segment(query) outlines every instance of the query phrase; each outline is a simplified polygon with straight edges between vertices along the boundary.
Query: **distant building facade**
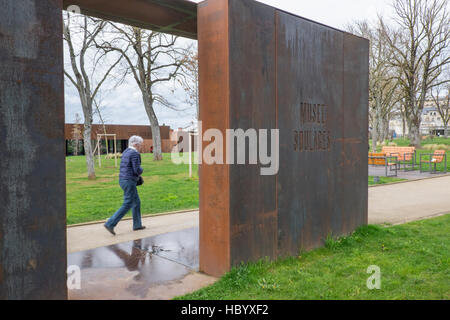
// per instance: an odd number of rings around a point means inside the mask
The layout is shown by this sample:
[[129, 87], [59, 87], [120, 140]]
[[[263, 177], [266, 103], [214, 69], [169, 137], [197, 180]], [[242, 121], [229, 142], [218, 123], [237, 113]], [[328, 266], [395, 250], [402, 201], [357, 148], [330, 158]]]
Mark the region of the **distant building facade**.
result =
[[[444, 124], [436, 106], [434, 102], [435, 101], [427, 100], [424, 105], [424, 108], [421, 115], [421, 122], [420, 131], [422, 135], [444, 135]], [[389, 124], [390, 129], [395, 131], [397, 136], [401, 136], [403, 133], [403, 121], [400, 116], [391, 120]], [[407, 124], [405, 122], [405, 135], [408, 135], [409, 132]]]
[[[97, 134], [104, 134], [106, 130], [106, 134], [116, 134], [117, 148], [117, 152], [123, 152], [128, 146], [128, 139], [133, 135], [141, 136], [144, 140], [144, 149], [143, 153], [150, 153], [153, 147], [153, 143], [151, 127], [147, 125], [116, 125], [108, 124], [106, 125], [92, 124], [91, 138], [94, 149], [97, 141]], [[70, 123], [65, 125], [66, 155], [74, 155], [74, 139], [78, 140], [79, 148], [79, 154], [84, 154], [83, 143], [83, 124], [78, 124]], [[163, 153], [170, 153], [178, 141], [171, 140], [173, 130], [168, 126], [160, 126], [162, 150]], [[114, 153], [114, 137], [112, 136], [107, 137], [109, 142], [108, 144], [109, 152]], [[102, 140], [101, 147], [102, 154], [106, 153], [106, 148], [105, 137], [101, 137]], [[80, 133], [76, 134], [77, 131], [76, 126], [78, 126]]]

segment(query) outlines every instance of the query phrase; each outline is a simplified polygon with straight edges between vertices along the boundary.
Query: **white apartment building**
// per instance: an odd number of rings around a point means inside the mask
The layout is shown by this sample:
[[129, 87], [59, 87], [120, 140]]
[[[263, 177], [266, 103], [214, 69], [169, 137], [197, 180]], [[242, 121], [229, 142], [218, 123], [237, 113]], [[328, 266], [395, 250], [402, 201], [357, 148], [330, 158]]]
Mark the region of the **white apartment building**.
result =
[[[421, 117], [421, 125], [420, 130], [422, 135], [444, 135], [444, 125], [442, 119], [434, 102], [432, 101], [426, 101], [424, 107]], [[397, 136], [402, 136], [403, 132], [403, 122], [400, 116], [399, 118], [392, 119], [389, 124], [390, 130], [394, 130]], [[408, 128], [405, 124], [405, 134], [408, 135]]]

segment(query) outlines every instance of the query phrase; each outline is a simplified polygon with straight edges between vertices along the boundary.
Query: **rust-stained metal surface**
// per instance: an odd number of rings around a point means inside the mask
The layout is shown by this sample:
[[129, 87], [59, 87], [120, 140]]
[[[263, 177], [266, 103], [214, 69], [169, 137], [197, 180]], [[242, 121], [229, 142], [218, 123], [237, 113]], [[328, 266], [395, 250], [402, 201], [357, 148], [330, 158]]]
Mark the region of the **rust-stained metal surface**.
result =
[[0, 0], [0, 138], [2, 146], [0, 154], [0, 299], [63, 299], [67, 298], [66, 281], [66, 234], [64, 127], [63, 43], [61, 37], [62, 23], [61, 18], [62, 2], [55, 0], [36, 0], [20, 1]]
[[193, 39], [197, 39], [197, 3], [185, 0], [63, 0], [65, 10], [70, 6], [75, 5], [80, 7], [81, 13], [92, 16], [138, 27], [185, 37]]
[[[278, 187], [279, 227], [280, 225], [278, 246], [280, 254], [287, 255], [318, 246], [328, 234], [340, 234], [338, 226], [342, 221], [343, 182], [344, 184], [343, 168], [341, 163], [342, 143], [335, 140], [342, 137], [344, 130], [342, 121], [344, 116], [343, 112], [342, 89], [343, 70], [342, 34], [333, 30], [310, 22], [289, 14], [278, 12], [276, 18], [278, 33], [277, 49], [278, 53], [278, 73], [283, 76], [278, 77], [278, 100], [281, 148], [279, 182]], [[301, 112], [309, 108], [309, 104], [325, 105], [324, 119], [317, 121], [311, 121]], [[326, 143], [320, 150], [316, 150], [314, 141], [311, 137], [316, 132], [326, 132], [326, 137], [334, 140]]]
[[[207, 1], [199, 4], [198, 11], [198, 29], [199, 81], [200, 119], [203, 123], [203, 132], [211, 128], [216, 128], [224, 132], [229, 126], [229, 65], [228, 60], [229, 56], [228, 31], [228, 1]], [[208, 274], [218, 276], [227, 271], [230, 265], [230, 221], [229, 217], [230, 203], [230, 188], [229, 165], [213, 164], [215, 165], [200, 165], [199, 175], [200, 179], [199, 189], [200, 193], [199, 205], [200, 211], [200, 270]], [[224, 161], [226, 156], [220, 155]]]
[[80, 280], [81, 278], [80, 289], [70, 289], [69, 294], [71, 299], [144, 299], [154, 296], [157, 285], [163, 285], [169, 287], [172, 282], [180, 280], [193, 271], [198, 270], [198, 227], [179, 231], [104, 247], [68, 254], [67, 265], [72, 266], [77, 266], [81, 269]]
[[[276, 35], [274, 25], [275, 9], [257, 2], [249, 1], [233, 1], [229, 2], [230, 40], [229, 56], [230, 70], [230, 99], [229, 114], [230, 122], [229, 129], [273, 129], [277, 128], [276, 109], [276, 56], [275, 47]], [[230, 239], [231, 265], [238, 265], [241, 261], [256, 260], [263, 257], [275, 258], [277, 254], [277, 218], [276, 195], [276, 176], [261, 176], [260, 171], [261, 165], [236, 165], [230, 165], [230, 213]], [[250, 151], [247, 144], [246, 149], [247, 158]]]
[[368, 153], [366, 149], [368, 144], [368, 89], [369, 77], [368, 72], [369, 64], [369, 49], [368, 40], [344, 33], [344, 94], [343, 98], [344, 110], [344, 151], [343, 159], [345, 184], [345, 195], [343, 209], [345, 222], [342, 228], [342, 232], [346, 234], [354, 230], [358, 226], [368, 224], [368, 216], [367, 212], [368, 204], [368, 192], [365, 179], [368, 175]]
[[[207, 165], [201, 165], [200, 186], [200, 218], [203, 223], [200, 235], [205, 234], [200, 246], [200, 270], [216, 275], [243, 261], [252, 261], [262, 258], [295, 255], [302, 249], [310, 249], [322, 245], [327, 235], [346, 235], [367, 221], [368, 41], [343, 32], [253, 1], [235, 0], [210, 0], [199, 5], [200, 97], [203, 132], [208, 128], [219, 128], [225, 136], [225, 128], [237, 129], [260, 128], [280, 130], [280, 170], [276, 177], [259, 176], [259, 165], [216, 165], [213, 169]], [[228, 245], [228, 260], [223, 258]]]

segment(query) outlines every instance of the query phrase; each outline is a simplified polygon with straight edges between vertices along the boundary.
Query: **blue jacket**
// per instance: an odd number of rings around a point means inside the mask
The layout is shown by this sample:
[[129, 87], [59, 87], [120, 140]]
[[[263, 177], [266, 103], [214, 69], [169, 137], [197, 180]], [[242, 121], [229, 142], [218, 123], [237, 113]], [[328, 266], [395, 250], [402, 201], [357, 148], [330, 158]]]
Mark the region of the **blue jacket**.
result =
[[123, 152], [121, 160], [119, 179], [129, 179], [137, 181], [139, 176], [143, 173], [143, 169], [141, 167], [141, 157], [139, 153], [133, 149], [128, 148]]

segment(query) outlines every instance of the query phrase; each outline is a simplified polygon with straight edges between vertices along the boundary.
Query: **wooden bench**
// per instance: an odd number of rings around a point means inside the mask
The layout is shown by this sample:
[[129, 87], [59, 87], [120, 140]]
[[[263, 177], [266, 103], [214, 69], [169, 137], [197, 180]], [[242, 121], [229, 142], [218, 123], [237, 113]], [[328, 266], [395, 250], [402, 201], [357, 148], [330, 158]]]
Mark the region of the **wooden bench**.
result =
[[[380, 166], [384, 166], [385, 168], [385, 175], [386, 177], [391, 176], [397, 176], [398, 163], [397, 162], [397, 156], [393, 156], [387, 155], [384, 153], [377, 153], [369, 152], [368, 159], [368, 164], [371, 165]], [[392, 172], [392, 171], [396, 172], [392, 175], [388, 175], [388, 172]]]
[[[420, 172], [426, 172], [426, 170], [422, 170], [422, 163], [426, 163], [429, 164], [429, 168], [430, 168], [429, 172], [432, 173], [437, 173], [437, 164], [440, 163], [444, 163], [444, 171], [446, 174], [447, 170], [447, 158], [446, 151], [444, 150], [435, 150], [433, 154], [420, 154]], [[429, 156], [430, 158], [426, 160], [422, 160], [422, 156]]]
[[411, 170], [414, 170], [414, 168], [416, 161], [416, 151], [415, 147], [409, 147], [387, 146], [383, 146], [382, 149], [382, 153], [386, 154], [388, 156], [396, 156], [398, 161], [399, 165], [403, 164], [404, 166], [404, 170], [407, 170], [407, 165], [411, 165]]
[[386, 161], [385, 154], [383, 153], [377, 153], [369, 152], [369, 165], [385, 165]]

